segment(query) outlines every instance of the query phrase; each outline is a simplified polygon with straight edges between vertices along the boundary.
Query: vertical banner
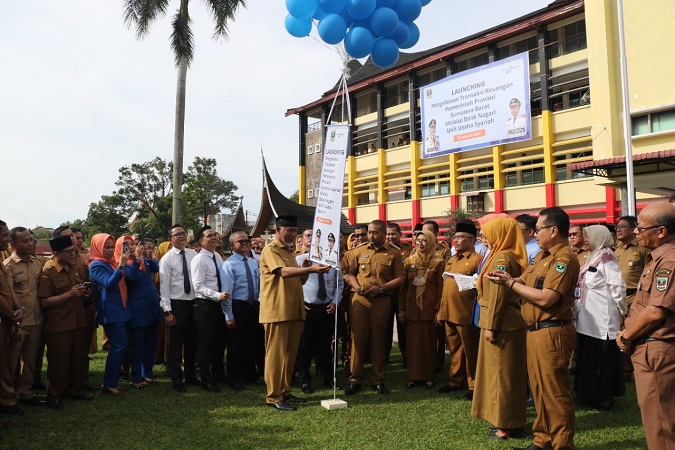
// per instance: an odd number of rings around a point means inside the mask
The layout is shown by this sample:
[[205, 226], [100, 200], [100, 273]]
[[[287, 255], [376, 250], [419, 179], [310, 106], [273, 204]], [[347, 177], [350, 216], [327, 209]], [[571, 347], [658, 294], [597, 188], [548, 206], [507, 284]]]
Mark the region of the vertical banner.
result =
[[530, 83], [528, 53], [525, 52], [502, 60], [461, 72], [420, 88], [423, 145], [422, 158], [431, 158], [441, 155], [531, 139]]
[[339, 268], [339, 256], [340, 226], [342, 214], [342, 205], [346, 159], [349, 140], [350, 125], [332, 125], [327, 126], [318, 195], [313, 226], [313, 234], [310, 247], [309, 260]]

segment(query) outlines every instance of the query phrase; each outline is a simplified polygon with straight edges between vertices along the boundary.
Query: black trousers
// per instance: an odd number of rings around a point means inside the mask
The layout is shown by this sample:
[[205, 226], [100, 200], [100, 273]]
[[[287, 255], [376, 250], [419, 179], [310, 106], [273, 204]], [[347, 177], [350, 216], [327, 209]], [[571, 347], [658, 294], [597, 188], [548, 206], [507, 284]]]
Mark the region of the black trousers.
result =
[[[225, 318], [220, 303], [212, 300], [195, 299], [195, 320], [197, 325], [199, 336], [198, 352], [200, 373], [202, 384], [214, 383], [214, 372], [219, 378], [224, 375], [223, 362], [224, 357], [223, 353], [218, 354], [217, 349], [220, 348], [224, 353], [224, 344], [225, 338], [224, 334], [225, 324]], [[220, 361], [218, 364], [218, 357]]]
[[319, 371], [325, 382], [332, 382], [333, 378], [333, 363], [331, 347], [332, 339], [334, 331], [334, 324], [335, 316], [327, 313], [326, 309], [328, 305], [313, 305], [305, 304], [310, 307], [307, 313], [302, 332], [298, 357], [298, 366], [301, 384], [311, 384], [311, 376], [310, 372], [312, 357], [316, 354], [319, 367]]
[[228, 383], [236, 384], [259, 379], [262, 374], [258, 372], [256, 361], [260, 359], [264, 360], [264, 328], [259, 322], [259, 302], [250, 305], [247, 301], [233, 300], [232, 304], [236, 327], [227, 330], [227, 363]]
[[398, 344], [404, 366], [407, 364], [406, 328], [404, 323], [400, 322], [398, 318], [398, 307], [399, 299], [395, 297], [392, 297], [392, 307], [388, 324], [386, 350], [386, 361], [388, 364], [393, 342], [394, 321], [396, 323], [398, 340]]
[[184, 358], [185, 379], [196, 378], [195, 371], [195, 357], [197, 346], [197, 331], [194, 319], [194, 301], [182, 300], [171, 300], [172, 312], [176, 322], [175, 326], [169, 328], [170, 341], [169, 346], [169, 360], [167, 369], [167, 373], [174, 382], [183, 380], [183, 372], [181, 369], [181, 363]]

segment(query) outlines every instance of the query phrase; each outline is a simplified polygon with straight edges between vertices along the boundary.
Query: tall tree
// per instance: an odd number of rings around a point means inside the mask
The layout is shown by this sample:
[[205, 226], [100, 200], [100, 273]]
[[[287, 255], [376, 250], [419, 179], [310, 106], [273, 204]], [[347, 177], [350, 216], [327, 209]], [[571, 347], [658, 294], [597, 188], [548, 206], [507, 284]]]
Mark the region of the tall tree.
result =
[[129, 217], [124, 214], [124, 199], [119, 195], [114, 193], [109, 196], [104, 195], [99, 202], [90, 204], [86, 222], [85, 233], [89, 236], [102, 232], [108, 233], [118, 237], [128, 229]]
[[[190, 27], [189, 0], [180, 0], [180, 6], [173, 18], [172, 23], [171, 47], [174, 53], [175, 62], [177, 69], [177, 83], [173, 173], [173, 181], [174, 191], [173, 196], [172, 223], [180, 223], [183, 158], [186, 84], [187, 70], [193, 59], [193, 34]], [[125, 22], [129, 27], [135, 26], [138, 40], [144, 38], [148, 33], [151, 25], [157, 18], [165, 15], [170, 0], [124, 0]], [[234, 19], [236, 11], [241, 7], [246, 7], [246, 0], [204, 0], [215, 22], [214, 38], [228, 39], [228, 22]]]
[[183, 210], [186, 216], [184, 221], [187, 225], [195, 222], [200, 218], [202, 223], [206, 223], [208, 215], [219, 213], [223, 209], [233, 209], [238, 205], [239, 197], [234, 194], [238, 187], [231, 181], [225, 180], [219, 177], [216, 170], [217, 163], [215, 159], [209, 158], [196, 157], [185, 176], [185, 184]]

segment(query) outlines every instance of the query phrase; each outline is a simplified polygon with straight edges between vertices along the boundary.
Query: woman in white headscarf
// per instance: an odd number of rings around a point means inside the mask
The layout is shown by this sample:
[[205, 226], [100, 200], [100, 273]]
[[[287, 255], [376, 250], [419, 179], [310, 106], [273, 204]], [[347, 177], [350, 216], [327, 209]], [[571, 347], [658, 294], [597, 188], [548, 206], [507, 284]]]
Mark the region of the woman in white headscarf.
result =
[[622, 360], [620, 352], [615, 341], [621, 325], [621, 318], [627, 312], [625, 283], [622, 278], [619, 266], [612, 250], [614, 242], [609, 230], [604, 225], [595, 225], [584, 228], [585, 245], [591, 250], [581, 267], [577, 289], [575, 312], [577, 317], [578, 351], [576, 372], [574, 388], [578, 397], [587, 400], [595, 410], [607, 410], [613, 406], [613, 397], [625, 395]]

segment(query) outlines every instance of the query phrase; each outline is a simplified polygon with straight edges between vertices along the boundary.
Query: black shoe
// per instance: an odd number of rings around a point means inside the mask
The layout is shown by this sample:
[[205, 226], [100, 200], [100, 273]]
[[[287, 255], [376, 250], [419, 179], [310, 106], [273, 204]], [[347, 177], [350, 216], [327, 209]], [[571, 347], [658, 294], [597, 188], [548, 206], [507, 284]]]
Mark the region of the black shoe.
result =
[[377, 391], [380, 394], [384, 395], [389, 394], [390, 391], [389, 390], [384, 384], [385, 383], [381, 383], [377, 385], [372, 386], [374, 387], [372, 388]]
[[362, 385], [358, 383], [354, 382], [350, 382], [349, 386], [345, 390], [345, 394], [348, 395], [352, 395], [357, 393], [361, 391], [362, 387]]
[[221, 375], [217, 376], [214, 376], [213, 378], [213, 382], [216, 383], [220, 383], [225, 382], [226, 379], [225, 376]]
[[610, 401], [592, 401], [590, 404], [593, 411], [598, 411], [603, 412], [608, 411], [612, 409], [614, 405], [614, 401], [612, 400], [608, 400]]
[[57, 410], [59, 409], [63, 409], [64, 408], [64, 404], [59, 400], [49, 400], [47, 404], [49, 408]]
[[21, 399], [19, 400], [22, 404], [26, 404], [32, 406], [41, 406], [46, 405], [46, 401], [42, 400], [35, 396], [25, 399]]
[[244, 384], [236, 382], [237, 383], [231, 383], [229, 384], [230, 388], [236, 391], [242, 391], [246, 389], [244, 385]]
[[33, 385], [32, 388], [34, 390], [46, 390], [47, 387], [45, 383], [40, 380], [36, 380]]
[[510, 450], [543, 450], [542, 448], [534, 444], [532, 444], [527, 447], [522, 448], [518, 447], [511, 447]]
[[197, 386], [202, 386], [202, 384], [200, 380], [195, 377], [190, 377], [185, 379], [185, 384], [187, 384]]
[[207, 384], [202, 384], [202, 389], [207, 391], [217, 393], [217, 392], [221, 392], [221, 388], [216, 385], [212, 383], [205, 383]]
[[325, 380], [322, 386], [332, 389], [343, 390], [341, 389], [343, 388], [338, 385], [334, 385], [332, 380]]
[[128, 374], [121, 374], [119, 380], [125, 382], [130, 382], [131, 380]]
[[306, 403], [307, 400], [306, 399], [297, 397], [291, 394], [287, 394], [284, 398], [283, 402], [294, 403]]
[[438, 393], [442, 394], [463, 390], [463, 388], [458, 386], [452, 386], [446, 385], [436, 390]]
[[248, 380], [249, 383], [256, 385], [264, 385], [266, 384], [263, 379], [259, 378], [255, 379]]
[[287, 411], [295, 411], [298, 409], [297, 408], [289, 404], [284, 401], [277, 401], [279, 402], [267, 403], [267, 405], [274, 408], [278, 410]]
[[0, 414], [12, 415], [16, 415], [20, 416], [24, 415], [24, 413], [22, 409], [15, 405], [7, 405], [5, 406], [1, 406], [0, 409]]
[[534, 401], [533, 396], [529, 396], [526, 400], [526, 406], [529, 407], [534, 407]]
[[83, 393], [81, 393], [77, 395], [71, 395], [68, 397], [74, 400], [89, 401], [95, 400], [94, 399], [94, 397], [88, 395]]
[[310, 394], [314, 393], [314, 390], [310, 384], [303, 384], [301, 388], [302, 392], [306, 394]]
[[473, 400], [473, 395], [474, 391], [473, 390], [469, 390], [463, 397], [464, 400], [471, 401]]
[[172, 389], [177, 392], [179, 393], [183, 393], [187, 392], [187, 388], [186, 388], [185, 384], [179, 381], [174, 381], [172, 384]]
[[90, 383], [88, 383], [84, 385], [83, 389], [89, 391], [96, 391], [100, 390], [100, 386], [95, 386]]

